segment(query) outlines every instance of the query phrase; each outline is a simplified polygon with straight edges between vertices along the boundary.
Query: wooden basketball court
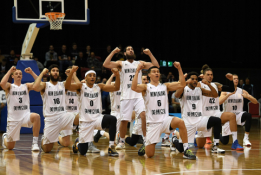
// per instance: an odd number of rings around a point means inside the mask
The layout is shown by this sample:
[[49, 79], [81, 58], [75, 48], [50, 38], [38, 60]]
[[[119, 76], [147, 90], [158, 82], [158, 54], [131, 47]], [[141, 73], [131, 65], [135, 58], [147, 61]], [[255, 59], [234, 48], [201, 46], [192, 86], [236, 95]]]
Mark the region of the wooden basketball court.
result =
[[[147, 158], [138, 156], [137, 151], [141, 145], [139, 144], [135, 147], [127, 146], [125, 151], [119, 151], [120, 157], [109, 157], [107, 154], [108, 144], [108, 140], [104, 138], [100, 139], [99, 143], [95, 143], [96, 147], [101, 150], [101, 153], [88, 153], [84, 156], [73, 154], [71, 147], [60, 147], [57, 143], [51, 153], [31, 152], [32, 134], [21, 134], [21, 140], [17, 142], [15, 149], [11, 151], [1, 149], [0, 160], [0, 174], [44, 174], [48, 175], [53, 174], [86, 174], [90, 175], [95, 174], [149, 174], [229, 174], [261, 174], [261, 168], [260, 137], [260, 131], [256, 123], [253, 122], [253, 126], [251, 130], [250, 140], [253, 146], [248, 148], [245, 147], [244, 151], [231, 151], [232, 138], [231, 137], [229, 145], [220, 145], [221, 148], [226, 150], [226, 154], [211, 154], [211, 145], [205, 145], [206, 149], [191, 148], [197, 156], [198, 160], [191, 160], [183, 159], [183, 154], [176, 152], [171, 152], [169, 148], [160, 146], [161, 142], [157, 145], [155, 157], [151, 158]], [[241, 145], [244, 133], [243, 127], [238, 127], [238, 138]], [[74, 133], [72, 137], [72, 144], [78, 134]]]

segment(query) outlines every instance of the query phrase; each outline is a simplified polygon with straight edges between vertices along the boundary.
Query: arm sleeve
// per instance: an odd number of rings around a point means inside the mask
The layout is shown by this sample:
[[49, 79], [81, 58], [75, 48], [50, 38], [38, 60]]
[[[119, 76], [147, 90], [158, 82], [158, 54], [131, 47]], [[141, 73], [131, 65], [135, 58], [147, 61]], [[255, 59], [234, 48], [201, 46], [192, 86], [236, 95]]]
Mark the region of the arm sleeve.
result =
[[233, 81], [229, 81], [229, 85], [227, 86], [228, 85], [223, 85], [222, 87], [222, 91], [227, 92], [234, 92], [235, 90], [234, 86]]

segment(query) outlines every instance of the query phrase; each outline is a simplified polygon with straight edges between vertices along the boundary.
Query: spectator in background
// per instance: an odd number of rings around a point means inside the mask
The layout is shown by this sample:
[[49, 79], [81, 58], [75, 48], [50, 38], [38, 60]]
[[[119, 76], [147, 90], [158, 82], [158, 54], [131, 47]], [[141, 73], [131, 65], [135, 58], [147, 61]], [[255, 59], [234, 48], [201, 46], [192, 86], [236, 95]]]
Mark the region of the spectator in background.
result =
[[79, 68], [77, 71], [77, 77], [81, 78], [79, 77], [83, 76], [81, 74], [82, 69], [89, 67], [87, 65], [87, 58], [85, 57], [84, 56], [83, 52], [79, 52], [79, 55], [76, 61], [75, 62], [75, 66], [76, 64]]
[[72, 65], [75, 65], [75, 63], [79, 55], [79, 53], [77, 49], [77, 44], [75, 43], [73, 43], [72, 48], [71, 54], [70, 54], [72, 59], [71, 62], [72, 60]]
[[43, 64], [39, 61], [38, 62], [38, 57], [34, 57], [34, 61], [35, 60], [40, 71], [41, 72], [44, 68]]
[[180, 104], [180, 103], [179, 99], [175, 97], [175, 93], [176, 92], [172, 93], [171, 100], [172, 98], [172, 105], [174, 109], [174, 113], [177, 113], [181, 111]]
[[166, 82], [174, 82], [175, 80], [175, 78], [173, 74], [171, 73], [173, 72], [169, 72], [168, 76], [167, 74]]
[[139, 61], [140, 60], [147, 62], [151, 62], [150, 57], [148, 55], [144, 54], [143, 50], [146, 48], [142, 47], [141, 46], [141, 51], [137, 57]]
[[19, 60], [17, 57], [15, 58], [14, 59], [12, 66], [15, 66], [16, 67]]
[[110, 76], [110, 72], [104, 67], [102, 67], [101, 77], [104, 78], [108, 79]]
[[161, 74], [160, 76], [160, 80], [158, 80], [162, 83], [166, 82], [166, 78], [165, 74]]
[[[102, 94], [102, 107], [103, 111], [107, 111], [109, 108], [108, 109], [109, 105], [108, 103], [107, 105], [107, 103], [109, 96], [109, 92], [103, 91], [102, 92], [101, 96]], [[107, 80], [106, 78], [103, 78], [101, 83], [104, 84], [106, 84]]]
[[100, 61], [95, 57], [95, 53], [93, 52], [91, 52], [91, 56], [87, 59], [87, 63], [89, 68], [96, 71], [97, 72], [99, 73], [97, 74], [101, 73], [101, 69], [102, 65]]
[[[106, 50], [102, 55], [102, 61], [104, 61], [111, 52], [112, 50], [111, 49], [111, 45], [107, 45]], [[113, 59], [113, 58], [112, 57], [112, 59]]]
[[[57, 62], [58, 61], [57, 54], [54, 50], [54, 49], [53, 45], [51, 45], [49, 46], [49, 50], [50, 51], [46, 52], [45, 56], [45, 60], [44, 65], [45, 66], [50, 67], [48, 66], [47, 66], [47, 62], [50, 62], [48, 61], [52, 62], [56, 61]], [[52, 63], [50, 64], [55, 64], [53, 63]]]
[[91, 46], [89, 45], [86, 46], [86, 50], [85, 54], [86, 58], [89, 58], [91, 55]]
[[18, 56], [15, 55], [15, 51], [13, 49], [12, 51], [11, 49], [10, 54], [7, 59], [9, 60], [7, 61], [12, 61], [10, 62], [14, 61], [14, 59]]
[[244, 83], [244, 80], [242, 79], [240, 79], [239, 83], [239, 87], [242, 88]]
[[[245, 80], [245, 84], [243, 84], [242, 89], [246, 90], [248, 93], [254, 97], [255, 97], [254, 89], [254, 85], [252, 84], [250, 84], [250, 79], [247, 77]], [[244, 98], [244, 105], [243, 109], [244, 111], [248, 111], [248, 104], [249, 100], [246, 98]]]
[[96, 80], [96, 84], [101, 83], [101, 77], [99, 76], [97, 76]]
[[1, 54], [1, 48], [0, 50], [0, 65], [2, 62], [4, 58], [5, 60], [5, 56]]
[[64, 68], [66, 68], [72, 65], [71, 62], [71, 57], [68, 51], [67, 52], [67, 48], [66, 45], [62, 45], [62, 49], [60, 53], [58, 53], [59, 65], [59, 70], [60, 72], [64, 72], [65, 71]]
[[6, 59], [3, 59], [1, 63], [0, 64], [0, 81], [6, 73], [8, 69]]

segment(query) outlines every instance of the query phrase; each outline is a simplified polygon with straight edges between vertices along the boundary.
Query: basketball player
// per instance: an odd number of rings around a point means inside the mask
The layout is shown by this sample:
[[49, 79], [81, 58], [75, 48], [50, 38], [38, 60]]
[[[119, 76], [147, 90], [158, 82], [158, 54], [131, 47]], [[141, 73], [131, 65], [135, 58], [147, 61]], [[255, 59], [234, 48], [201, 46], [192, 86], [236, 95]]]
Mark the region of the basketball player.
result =
[[[8, 113], [7, 120], [7, 132], [2, 135], [2, 147], [11, 150], [14, 148], [16, 141], [20, 140], [20, 133], [21, 127], [33, 128], [33, 136], [32, 151], [39, 151], [38, 140], [39, 133], [40, 127], [40, 115], [35, 113], [30, 113], [30, 104], [29, 91], [33, 90], [33, 83], [29, 83], [21, 84], [22, 76], [22, 71], [12, 66], [2, 79], [1, 82], [1, 87], [5, 90], [7, 102], [7, 109]], [[33, 72], [31, 68], [26, 68], [24, 72], [31, 74], [35, 80], [38, 76]], [[15, 82], [11, 85], [8, 81], [10, 74]]]
[[73, 152], [76, 153], [79, 151], [81, 155], [85, 155], [88, 149], [88, 142], [93, 142], [93, 129], [97, 129], [101, 130], [103, 128], [109, 127], [109, 132], [110, 138], [108, 152], [108, 156], [119, 156], [115, 149], [114, 142], [115, 137], [116, 133], [116, 124], [117, 120], [115, 116], [107, 115], [101, 115], [102, 110], [101, 97], [101, 91], [105, 91], [109, 92], [118, 91], [120, 88], [120, 76], [117, 68], [111, 70], [115, 74], [116, 78], [114, 85], [106, 85], [101, 83], [99, 84], [95, 84], [96, 78], [96, 72], [92, 70], [86, 72], [85, 77], [86, 83], [82, 83], [72, 84], [69, 90], [79, 90], [81, 94], [80, 95], [80, 105], [79, 109], [80, 125], [79, 138], [76, 138], [75, 142], [73, 146]]
[[[221, 129], [221, 119], [217, 117], [211, 116], [202, 116], [202, 106], [203, 100], [202, 96], [214, 97], [214, 98], [218, 97], [218, 94], [214, 87], [207, 81], [203, 79], [202, 82], [209, 86], [210, 90], [206, 90], [205, 88], [197, 87], [198, 83], [198, 74], [195, 72], [191, 72], [187, 74], [187, 79], [189, 79], [188, 84], [185, 88], [178, 89], [175, 94], [176, 98], [180, 98], [182, 117], [185, 123], [187, 129], [188, 135], [188, 143], [194, 143], [194, 139], [196, 131], [207, 131], [213, 127], [214, 127], [214, 144], [211, 151], [215, 153], [224, 151], [218, 148]], [[173, 140], [174, 144], [179, 152], [183, 152], [183, 148], [181, 144], [178, 140]]]
[[[253, 103], [257, 105], [258, 101], [246, 91], [238, 87], [237, 88], [239, 80], [238, 79], [238, 75], [234, 74], [233, 76], [233, 80], [234, 86], [236, 90], [235, 93], [223, 92], [221, 93], [220, 100], [220, 104], [224, 103], [223, 104], [223, 108], [224, 112], [231, 112], [235, 113], [236, 117], [236, 121], [237, 125], [241, 125], [241, 126], [245, 125], [245, 133], [243, 141], [243, 145], [246, 146], [251, 146], [251, 144], [249, 140], [249, 134], [251, 126], [252, 117], [250, 113], [243, 111], [243, 100], [244, 98], [248, 99], [248, 100]], [[228, 144], [229, 140], [229, 135], [233, 134], [231, 127], [226, 123], [222, 128], [222, 135], [221, 139], [220, 139], [223, 144]], [[232, 149], [236, 149], [233, 146], [232, 144]]]
[[[44, 133], [42, 137], [42, 150], [46, 153], [51, 151], [55, 142], [59, 141], [58, 137], [61, 130], [73, 130], [73, 124], [78, 125], [80, 119], [72, 113], [66, 111], [66, 106], [65, 102], [66, 94], [66, 90], [70, 90], [69, 89], [71, 85], [71, 80], [74, 72], [77, 72], [78, 67], [73, 65], [71, 73], [67, 78], [65, 82], [58, 82], [59, 74], [59, 66], [54, 64], [49, 67], [49, 70], [45, 68], [38, 77], [35, 81], [33, 87], [34, 90], [41, 93], [42, 98], [43, 102], [43, 114], [45, 118], [45, 124]], [[50, 70], [50, 82], [41, 82], [42, 77], [49, 72]], [[70, 142], [70, 137], [64, 137], [60, 140], [62, 144]]]
[[[142, 132], [142, 122], [140, 117], [139, 119], [139, 116], [135, 114], [135, 124], [134, 124], [131, 137], [127, 137], [126, 139], [126, 143], [127, 143], [131, 146], [137, 145], [136, 144], [140, 141], [139, 140], [143, 133]], [[143, 74], [142, 77], [142, 84], [148, 84], [148, 78], [146, 74]], [[145, 94], [146, 93], [142, 93], [143, 98]]]
[[[227, 111], [225, 112], [221, 112], [219, 108], [219, 97], [215, 98], [203, 96], [203, 106], [202, 112], [203, 112], [202, 116], [214, 116], [220, 118], [222, 124], [228, 123], [232, 131], [233, 143], [233, 148], [237, 150], [243, 150], [243, 146], [242, 148], [238, 143], [237, 138], [237, 130], [236, 115], [233, 113]], [[214, 87], [218, 94], [218, 89], [215, 83], [212, 83], [213, 77], [213, 72], [211, 68], [207, 65], [202, 66], [203, 75], [203, 79], [207, 81], [211, 84], [212, 87]], [[197, 137], [197, 144], [199, 148], [201, 148], [205, 145], [206, 141], [205, 137], [211, 137], [212, 133], [212, 130], [206, 132], [200, 131], [198, 132]], [[229, 86], [227, 86], [223, 85], [220, 90], [224, 90], [232, 92], [236, 91], [233, 85], [233, 78], [232, 74], [227, 74], [226, 76], [229, 80]], [[204, 83], [202, 81], [197, 85], [207, 90], [210, 90], [209, 86], [208, 86]], [[221, 151], [221, 149], [218, 150]]]
[[160, 137], [162, 133], [168, 133], [172, 132], [176, 128], [180, 128], [180, 136], [184, 141], [184, 153], [183, 157], [189, 159], [196, 159], [196, 156], [192, 152], [192, 151], [188, 149], [187, 136], [187, 131], [183, 120], [182, 120], [177, 117], [173, 117], [175, 118], [169, 116], [168, 107], [168, 91], [174, 91], [181, 88], [183, 89], [186, 84], [184, 75], [179, 62], [174, 62], [174, 66], [178, 69], [179, 75], [179, 82], [165, 83], [163, 84], [159, 82], [160, 76], [160, 72], [158, 67], [154, 66], [150, 67], [148, 71], [148, 75], [151, 81], [149, 84], [138, 84], [138, 75], [140, 70], [145, 67], [143, 63], [139, 65], [136, 71], [132, 84], [132, 89], [136, 92], [145, 94], [144, 96], [146, 109], [147, 135], [145, 143], [145, 151], [143, 148], [143, 156], [145, 153], [150, 158], [154, 156], [155, 152], [155, 147], [158, 142], [160, 142]]
[[[104, 67], [109, 68], [117, 68], [120, 70], [121, 80], [121, 102], [120, 107], [121, 105], [120, 112], [121, 116], [120, 133], [120, 142], [115, 149], [125, 149], [125, 134], [126, 136], [128, 122], [131, 122], [132, 113], [133, 109], [140, 117], [142, 121], [142, 126], [143, 136], [146, 137], [146, 123], [145, 112], [144, 101], [141, 93], [137, 93], [131, 90], [131, 86], [132, 82], [134, 76], [138, 65], [140, 64], [144, 64], [144, 69], [148, 69], [152, 66], [160, 67], [156, 59], [153, 55], [149, 49], [145, 49], [143, 52], [150, 57], [152, 63], [140, 61], [135, 61], [136, 55], [135, 57], [134, 51], [132, 46], [127, 46], [125, 49], [124, 54], [126, 57], [126, 61], [120, 61], [112, 62], [111, 60], [114, 55], [120, 51], [120, 48], [115, 48], [106, 59], [103, 64]], [[141, 83], [141, 69], [138, 76], [138, 83], [142, 84]]]

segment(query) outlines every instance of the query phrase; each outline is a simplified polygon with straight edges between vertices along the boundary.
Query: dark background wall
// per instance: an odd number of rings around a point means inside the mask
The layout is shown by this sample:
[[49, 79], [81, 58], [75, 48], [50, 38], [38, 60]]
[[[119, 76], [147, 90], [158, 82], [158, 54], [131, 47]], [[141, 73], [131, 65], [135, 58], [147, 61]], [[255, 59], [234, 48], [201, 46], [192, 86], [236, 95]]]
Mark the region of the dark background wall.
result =
[[[33, 48], [32, 52], [42, 60], [44, 60], [44, 55], [50, 44], [54, 44], [56, 52], [60, 49], [61, 45], [65, 43], [69, 49], [72, 43], [76, 42], [81, 50], [85, 49], [87, 43], [91, 45], [97, 55], [106, 49], [106, 44], [111, 44], [113, 48], [120, 44], [124, 46], [129, 44], [133, 46], [137, 54], [142, 46], [150, 48], [158, 60], [163, 59], [167, 60], [180, 61], [185, 70], [189, 71], [193, 69], [199, 72], [202, 65], [206, 63], [215, 70], [215, 81], [225, 81], [224, 76], [226, 72], [238, 73], [243, 78], [248, 76], [252, 77], [252, 81], [259, 90], [260, 64], [260, 1], [191, 1], [177, 0], [173, 1], [137, 0], [126, 1], [118, 0], [90, 0], [88, 4], [91, 14], [91, 22], [89, 26], [64, 25], [62, 31], [50, 31], [49, 26], [40, 30]], [[0, 48], [2, 48], [2, 53], [9, 53], [12, 47], [18, 54], [21, 50], [21, 46], [28, 28], [29, 24], [12, 24], [12, 12], [13, 0], [7, 1], [1, 1], [0, 10], [1, 19]], [[173, 70], [176, 76], [178, 71], [169, 68], [164, 70], [165, 71]]]

